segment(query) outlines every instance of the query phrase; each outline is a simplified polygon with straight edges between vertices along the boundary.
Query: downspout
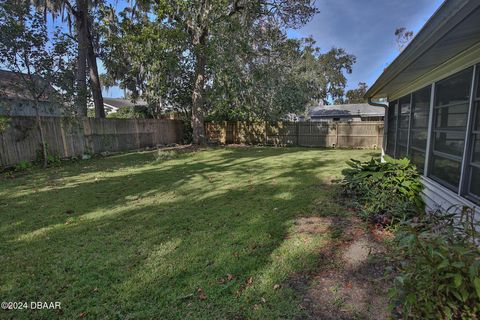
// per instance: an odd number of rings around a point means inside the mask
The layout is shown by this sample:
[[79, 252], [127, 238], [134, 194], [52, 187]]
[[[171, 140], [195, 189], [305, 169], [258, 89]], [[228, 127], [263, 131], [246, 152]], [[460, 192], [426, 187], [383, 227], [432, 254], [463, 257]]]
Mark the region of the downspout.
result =
[[384, 132], [382, 145], [381, 152], [381, 159], [382, 163], [384, 161], [385, 151], [385, 146], [387, 141], [388, 121], [388, 104], [379, 103], [377, 102], [373, 102], [372, 98], [370, 97], [369, 96], [367, 101], [369, 105], [376, 107], [382, 107], [385, 109], [384, 124]]

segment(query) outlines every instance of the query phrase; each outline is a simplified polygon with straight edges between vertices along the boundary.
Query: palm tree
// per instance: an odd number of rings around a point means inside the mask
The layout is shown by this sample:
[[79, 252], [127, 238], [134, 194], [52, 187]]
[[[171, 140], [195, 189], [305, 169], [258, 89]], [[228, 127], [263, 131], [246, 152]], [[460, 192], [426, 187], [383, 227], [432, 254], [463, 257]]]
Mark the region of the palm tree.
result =
[[68, 20], [69, 28], [72, 24], [72, 20], [74, 20], [76, 39], [78, 45], [76, 79], [76, 94], [77, 92], [76, 104], [77, 114], [82, 117], [86, 117], [87, 113], [87, 66], [89, 71], [90, 87], [95, 107], [95, 115], [99, 118], [104, 118], [105, 114], [99, 74], [96, 59], [95, 49], [93, 44], [92, 27], [93, 26], [89, 12], [89, 7], [98, 5], [98, 1], [94, 0], [76, 0], [74, 5], [68, 0], [31, 0], [32, 4], [38, 9], [43, 11], [45, 15], [49, 12], [54, 16], [59, 15]]

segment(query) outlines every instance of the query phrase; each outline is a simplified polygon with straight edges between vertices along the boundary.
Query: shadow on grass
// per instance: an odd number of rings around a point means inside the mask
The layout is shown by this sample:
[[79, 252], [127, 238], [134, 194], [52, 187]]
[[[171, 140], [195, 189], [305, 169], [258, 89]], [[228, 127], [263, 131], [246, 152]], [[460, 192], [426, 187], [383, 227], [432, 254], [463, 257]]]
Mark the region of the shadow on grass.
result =
[[[300, 149], [251, 148], [247, 149], [222, 149], [185, 155], [171, 161], [154, 162], [152, 153], [124, 155], [93, 161], [87, 164], [79, 163], [32, 174], [7, 183], [0, 191], [4, 196], [0, 210], [2, 215], [1, 234], [2, 270], [0, 292], [6, 300], [17, 301], [62, 301], [62, 309], [54, 312], [66, 318], [78, 317], [83, 312], [94, 318], [227, 318], [244, 317], [265, 318], [292, 317], [299, 312], [293, 291], [274, 289], [274, 285], [285, 280], [290, 272], [307, 268], [315, 263], [317, 247], [324, 240], [322, 234], [311, 240], [312, 246], [285, 239], [295, 218], [300, 215], [311, 215], [314, 201], [332, 204], [330, 190], [318, 187], [320, 182], [341, 170], [331, 151], [315, 151]], [[7, 318], [48, 318], [54, 311], [9, 313]], [[343, 152], [338, 162], [347, 160], [351, 155]], [[219, 282], [229, 274], [235, 278], [225, 283]], [[206, 299], [199, 298], [198, 288], [204, 292]]]

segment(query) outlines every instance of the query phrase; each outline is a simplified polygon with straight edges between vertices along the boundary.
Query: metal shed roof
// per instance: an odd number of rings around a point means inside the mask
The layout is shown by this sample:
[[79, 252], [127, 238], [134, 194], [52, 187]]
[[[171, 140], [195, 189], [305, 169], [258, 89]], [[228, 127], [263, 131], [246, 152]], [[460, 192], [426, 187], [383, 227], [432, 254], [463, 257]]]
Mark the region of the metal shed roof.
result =
[[[452, 60], [457, 56], [474, 48], [480, 50], [480, 0], [446, 0], [442, 5], [428, 21], [416, 36], [398, 57], [390, 64], [367, 92], [365, 96], [369, 98], [390, 98], [420, 78], [433, 71], [440, 66]], [[477, 50], [474, 56], [479, 59]]]
[[343, 117], [350, 117], [355, 116], [366, 117], [385, 116], [385, 110], [366, 104], [346, 104], [344, 105], [324, 105], [315, 107], [311, 109], [308, 113], [310, 117], [315, 118]]

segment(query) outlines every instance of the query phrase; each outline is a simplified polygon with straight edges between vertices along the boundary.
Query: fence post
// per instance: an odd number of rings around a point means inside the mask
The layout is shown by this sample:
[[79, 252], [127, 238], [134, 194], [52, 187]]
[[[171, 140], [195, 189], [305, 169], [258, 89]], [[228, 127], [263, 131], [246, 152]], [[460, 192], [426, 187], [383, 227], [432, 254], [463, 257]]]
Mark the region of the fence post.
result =
[[299, 146], [299, 122], [296, 122], [296, 145]]
[[339, 147], [338, 143], [339, 145], [339, 140], [338, 127], [338, 123], [335, 123], [336, 138], [336, 142], [335, 147], [337, 148]]
[[379, 148], [380, 140], [380, 125], [377, 124], [376, 127], [376, 131], [377, 135], [376, 140], [376, 144], [377, 148]]
[[266, 147], [267, 144], [267, 121], [265, 121], [264, 137], [264, 143]]

